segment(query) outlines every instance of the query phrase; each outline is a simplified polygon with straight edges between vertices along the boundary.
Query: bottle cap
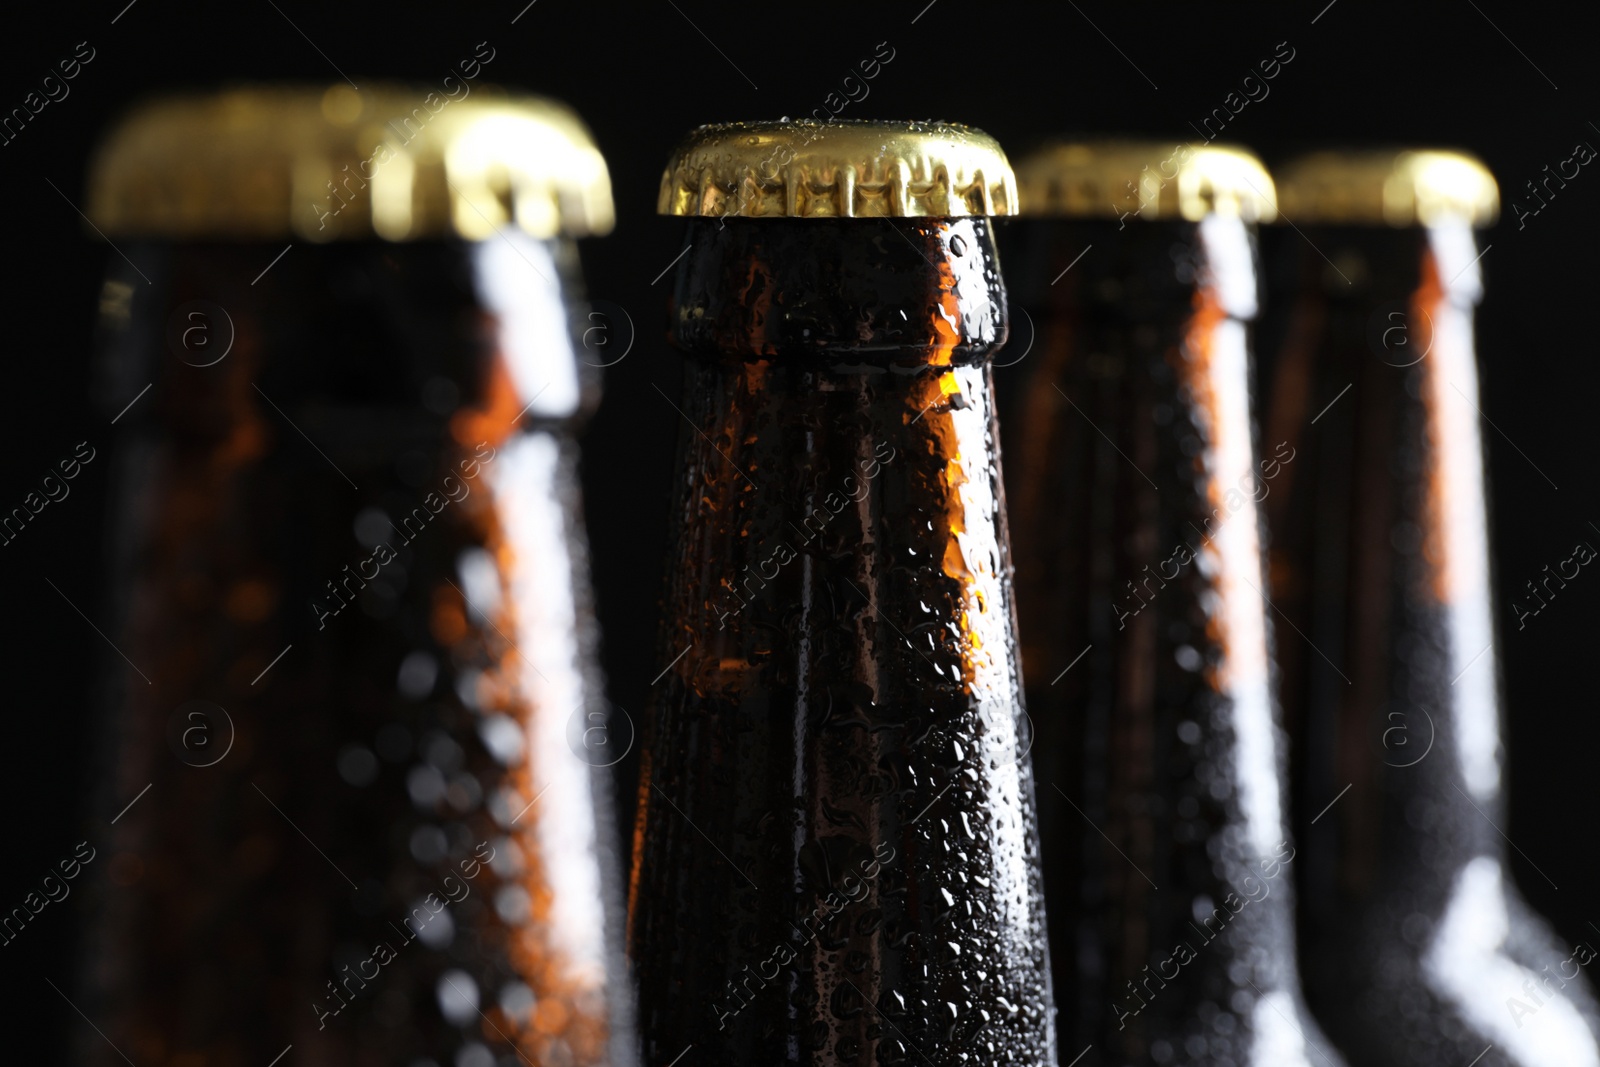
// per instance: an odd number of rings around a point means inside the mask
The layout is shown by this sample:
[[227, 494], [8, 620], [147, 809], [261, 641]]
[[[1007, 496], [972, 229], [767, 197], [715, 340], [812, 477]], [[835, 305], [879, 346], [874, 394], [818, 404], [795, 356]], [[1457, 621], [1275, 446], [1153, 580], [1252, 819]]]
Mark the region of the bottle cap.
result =
[[805, 120], [704, 125], [688, 135], [674, 151], [662, 176], [657, 212], [664, 215], [817, 218], [830, 217], [951, 217], [1014, 214], [1017, 201], [1014, 176], [1003, 151], [992, 137], [972, 127], [936, 122], [832, 121]]
[[1280, 169], [1280, 198], [1286, 218], [1300, 224], [1387, 225], [1394, 227], [1429, 226], [1452, 216], [1481, 227], [1493, 223], [1499, 212], [1498, 186], [1489, 170], [1473, 156], [1455, 151], [1409, 150], [1380, 152], [1323, 151], [1299, 157]]
[[107, 134], [96, 153], [89, 177], [89, 216], [103, 233], [164, 239], [255, 240], [299, 238], [315, 241], [376, 238], [393, 241], [450, 235], [480, 240], [511, 224], [537, 237], [608, 233], [614, 220], [608, 171], [588, 132], [572, 112], [556, 103], [447, 77], [443, 87], [369, 85], [359, 91], [342, 82], [326, 89], [300, 86], [252, 87], [156, 99], [137, 107]]
[[1233, 214], [1248, 222], [1271, 221], [1277, 213], [1273, 180], [1256, 156], [1240, 148], [1208, 144], [1197, 147], [1186, 143], [1108, 140], [1061, 142], [1045, 147], [1022, 160], [1017, 169], [1022, 216], [1099, 217], [1197, 221], [1210, 214]]

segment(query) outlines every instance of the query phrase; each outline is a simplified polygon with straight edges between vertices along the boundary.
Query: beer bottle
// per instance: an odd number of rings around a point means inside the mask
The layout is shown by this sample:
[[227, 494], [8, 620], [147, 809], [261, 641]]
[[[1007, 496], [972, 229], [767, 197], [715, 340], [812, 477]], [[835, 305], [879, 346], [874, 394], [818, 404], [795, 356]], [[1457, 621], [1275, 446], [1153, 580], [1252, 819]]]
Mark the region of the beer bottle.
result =
[[667, 673], [646, 730], [629, 918], [646, 1059], [664, 1064], [686, 1052], [697, 1065], [1055, 1064], [1031, 777], [1023, 737], [1007, 547], [988, 359], [1007, 339], [1006, 298], [988, 217], [1014, 210], [1013, 177], [1001, 148], [981, 131], [937, 123], [785, 121], [700, 127], [677, 148], [663, 175], [660, 212], [690, 217], [670, 305], [670, 341], [687, 355], [661, 658]]
[[1279, 187], [1285, 214], [1303, 233], [1272, 233], [1282, 319], [1268, 375], [1268, 439], [1285, 439], [1298, 457], [1268, 501], [1274, 595], [1286, 618], [1305, 635], [1282, 643], [1283, 705], [1295, 734], [1298, 836], [1306, 848], [1302, 868], [1308, 997], [1336, 1041], [1358, 1062], [1384, 1067], [1572, 1065], [1600, 1064], [1600, 1013], [1580, 970], [1595, 954], [1588, 942], [1566, 947], [1520, 897], [1506, 864], [1498, 676], [1473, 321], [1482, 275], [1472, 228], [1492, 222], [1499, 204], [1495, 182], [1480, 162], [1452, 151], [1309, 154], [1287, 165]]
[[1019, 302], [1038, 334], [1024, 358], [1000, 372], [1028, 704], [1035, 724], [1042, 849], [1064, 1057], [1084, 1051], [1083, 1064], [1327, 1066], [1338, 1061], [1304, 1009], [1296, 970], [1291, 885], [1295, 849], [1287, 839], [1258, 511], [1294, 452], [1254, 446], [1250, 388], [1251, 324], [1257, 312], [1254, 223], [1274, 216], [1273, 182], [1254, 156], [1224, 146], [1094, 141], [1047, 146], [1018, 165], [1021, 213], [1003, 235]]
[[604, 717], [575, 474], [574, 427], [596, 397], [577, 344], [585, 323], [574, 237], [611, 228], [608, 172], [584, 129], [564, 107], [447, 77], [442, 87], [250, 88], [153, 102], [135, 109], [106, 138], [93, 169], [88, 214], [114, 247], [101, 299], [104, 403], [115, 424], [109, 674], [98, 808], [122, 812], [90, 844], [100, 856], [81, 978], [71, 999], [89, 1021], [79, 1036], [82, 1063], [269, 1064], [294, 1049], [287, 1064], [634, 1063], [622, 949], [622, 887], [601, 768]]

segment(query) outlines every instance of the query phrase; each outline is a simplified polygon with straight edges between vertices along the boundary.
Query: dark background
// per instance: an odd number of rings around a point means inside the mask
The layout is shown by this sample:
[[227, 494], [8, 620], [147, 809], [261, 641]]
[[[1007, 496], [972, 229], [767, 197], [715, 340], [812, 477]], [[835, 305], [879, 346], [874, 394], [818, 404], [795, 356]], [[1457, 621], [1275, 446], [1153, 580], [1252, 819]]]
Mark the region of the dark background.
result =
[[[1518, 589], [1585, 539], [1600, 546], [1600, 474], [1591, 440], [1600, 367], [1592, 328], [1600, 181], [1586, 169], [1521, 228], [1509, 205], [1525, 185], [1585, 141], [1600, 147], [1592, 39], [1570, 25], [1565, 6], [1487, 0], [1415, 6], [1358, 0], [1267, 5], [990, 4], [913, 0], [859, 6], [648, 0], [635, 4], [511, 0], [441, 6], [254, 0], [222, 5], [145, 0], [8, 10], [0, 43], [0, 112], [9, 112], [85, 40], [96, 57], [0, 154], [7, 276], [0, 295], [7, 348], [0, 397], [0, 510], [10, 510], [80, 441], [109, 442], [108, 417], [90, 406], [87, 374], [98, 284], [110, 252], [82, 224], [83, 178], [91, 142], [128, 102], [153, 91], [272, 79], [395, 78], [435, 85], [483, 40], [496, 51], [482, 79], [550, 94], [577, 108], [610, 163], [619, 216], [615, 234], [583, 245], [591, 294], [626, 309], [639, 330], [632, 352], [606, 373], [606, 397], [585, 439], [587, 507], [612, 699], [638, 720], [655, 673], [655, 618], [669, 470], [681, 419], [653, 388], [678, 393], [678, 363], [661, 342], [668, 278], [652, 284], [681, 248], [682, 222], [653, 215], [660, 169], [680, 133], [701, 122], [809, 114], [886, 41], [895, 56], [844, 117], [944, 118], [982, 126], [1016, 153], [1053, 132], [1131, 133], [1178, 141], [1284, 41], [1295, 57], [1225, 132], [1269, 159], [1313, 142], [1440, 144], [1473, 150], [1497, 173], [1507, 205], [1500, 224], [1482, 235], [1487, 295], [1479, 319], [1498, 578], [1510, 780], [1510, 863], [1527, 895], [1569, 942], [1598, 935], [1600, 875], [1587, 830], [1597, 824], [1594, 611], [1600, 604], [1600, 578], [1581, 575], [1520, 633], [1508, 605]], [[5, 809], [0, 910], [8, 910], [108, 812], [86, 811], [83, 767], [92, 744], [89, 687], [108, 647], [45, 578], [98, 622], [103, 603], [105, 462], [99, 462], [0, 553], [0, 601], [11, 624], [0, 655], [4, 716], [0, 784]], [[88, 1025], [44, 981], [71, 988], [72, 909], [51, 906], [0, 954], [7, 1055], [34, 1044], [38, 1062], [60, 1062], [66, 1028]]]

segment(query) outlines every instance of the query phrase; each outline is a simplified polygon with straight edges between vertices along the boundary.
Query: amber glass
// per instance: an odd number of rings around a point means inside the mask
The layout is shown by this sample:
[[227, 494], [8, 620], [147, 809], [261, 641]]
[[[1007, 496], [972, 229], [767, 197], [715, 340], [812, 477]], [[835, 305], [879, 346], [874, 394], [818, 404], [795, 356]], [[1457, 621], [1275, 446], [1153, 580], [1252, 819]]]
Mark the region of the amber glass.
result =
[[700, 1065], [1055, 1064], [1053, 1019], [995, 429], [987, 358], [1006, 338], [1004, 292], [987, 219], [692, 220], [672, 302], [671, 340], [689, 354], [661, 659], [667, 670], [649, 728], [640, 792], [629, 928], [647, 1058], [665, 1064], [686, 1051]]
[[78, 1002], [110, 1043], [88, 1030], [79, 1062], [264, 1065], [293, 1045], [292, 1063], [360, 1064], [632, 1063], [629, 1006], [622, 993], [621, 900], [604, 775], [592, 715], [603, 717], [571, 432], [587, 393], [568, 327], [578, 279], [573, 245], [507, 234], [482, 243], [296, 245], [263, 273], [279, 247], [193, 244], [129, 248], [151, 282], [124, 269], [105, 285], [103, 391], [117, 408], [149, 386], [119, 419], [111, 535], [111, 637], [127, 660], [113, 659], [97, 782], [111, 811], [133, 800], [101, 845]]
[[1563, 946], [1517, 893], [1506, 862], [1498, 677], [1472, 317], [1481, 286], [1472, 232], [1460, 223], [1427, 229], [1307, 227], [1304, 238], [1278, 233], [1282, 319], [1267, 372], [1268, 435], [1288, 440], [1299, 455], [1266, 505], [1273, 536], [1272, 575], [1276, 602], [1306, 638], [1284, 642], [1282, 694], [1295, 745], [1307, 992], [1319, 1017], [1355, 1061], [1375, 1067], [1436, 1067], [1476, 1061], [1482, 1067], [1600, 1064], [1600, 1013], [1580, 968], [1593, 958], [1592, 941]]
[[1250, 328], [1257, 302], [1253, 231], [1237, 218], [1213, 216], [1202, 222], [1016, 220], [1003, 233], [1020, 303], [1035, 330], [1031, 348], [1000, 371], [1028, 706], [1034, 722], [1043, 860], [1064, 1058], [1082, 1053], [1085, 1067], [1137, 1064], [1278, 1067], [1339, 1062], [1304, 1010], [1296, 972], [1291, 872], [1298, 856], [1286, 833], [1258, 508], [1296, 457], [1291, 450], [1254, 449], [1249, 380]]

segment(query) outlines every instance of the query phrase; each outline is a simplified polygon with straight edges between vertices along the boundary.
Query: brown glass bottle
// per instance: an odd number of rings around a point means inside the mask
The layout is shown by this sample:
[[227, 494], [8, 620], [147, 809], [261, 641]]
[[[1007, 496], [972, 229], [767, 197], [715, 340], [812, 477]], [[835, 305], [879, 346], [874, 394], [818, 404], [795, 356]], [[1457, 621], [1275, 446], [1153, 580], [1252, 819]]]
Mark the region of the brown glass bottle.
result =
[[1223, 148], [1105, 142], [1057, 145], [1019, 166], [1023, 213], [1003, 233], [1018, 302], [1036, 331], [1030, 351], [1000, 372], [1028, 705], [1035, 725], [1041, 840], [1064, 1057], [1082, 1053], [1084, 1065], [1324, 1065], [1340, 1062], [1303, 1007], [1296, 970], [1291, 882], [1296, 853], [1286, 833], [1257, 509], [1294, 453], [1254, 446], [1249, 377], [1250, 326], [1257, 309], [1253, 221], [1273, 214], [1272, 181], [1252, 156]]
[[671, 304], [671, 341], [687, 353], [683, 438], [661, 655], [668, 670], [647, 731], [629, 919], [647, 1059], [666, 1063], [686, 1050], [700, 1064], [1055, 1064], [1053, 1020], [1012, 614], [1003, 506], [987, 359], [1007, 338], [1004, 291], [987, 215], [1010, 210], [1012, 177], [999, 148], [978, 132], [938, 124], [769, 124], [702, 128], [681, 147], [663, 183], [663, 211], [723, 216], [692, 218]]
[[1476, 161], [1453, 152], [1321, 153], [1293, 162], [1283, 172], [1284, 209], [1304, 234], [1276, 233], [1274, 357], [1265, 367], [1268, 435], [1288, 440], [1300, 456], [1268, 503], [1275, 601], [1308, 641], [1284, 645], [1282, 691], [1287, 720], [1303, 743], [1295, 746], [1307, 991], [1315, 1011], [1354, 1060], [1377, 1067], [1592, 1065], [1600, 1062], [1600, 1012], [1580, 969], [1595, 955], [1587, 942], [1565, 947], [1519, 896], [1505, 861], [1497, 664], [1472, 318], [1482, 285], [1472, 226], [1492, 220], [1498, 203], [1494, 180]]
[[[103, 836], [76, 1004], [97, 1029], [81, 1033], [81, 1062], [268, 1064], [288, 1050], [297, 1064], [412, 1063], [484, 1067], [509, 1057], [573, 1064], [632, 1064], [635, 1053], [621, 944], [622, 888], [600, 755], [583, 742], [605, 710], [596, 668], [572, 434], [594, 391], [575, 346], [582, 296], [573, 234], [610, 228], [604, 166], [574, 119], [556, 106], [477, 89], [417, 127], [411, 106], [425, 90], [335, 90], [258, 89], [156, 103], [135, 111], [109, 138], [93, 177], [91, 213], [119, 246], [102, 299], [104, 402], [117, 417], [109, 635], [126, 659], [112, 660], [99, 785], [105, 811], [129, 806]], [[564, 143], [570, 158], [527, 166], [518, 151], [527, 142]]]

